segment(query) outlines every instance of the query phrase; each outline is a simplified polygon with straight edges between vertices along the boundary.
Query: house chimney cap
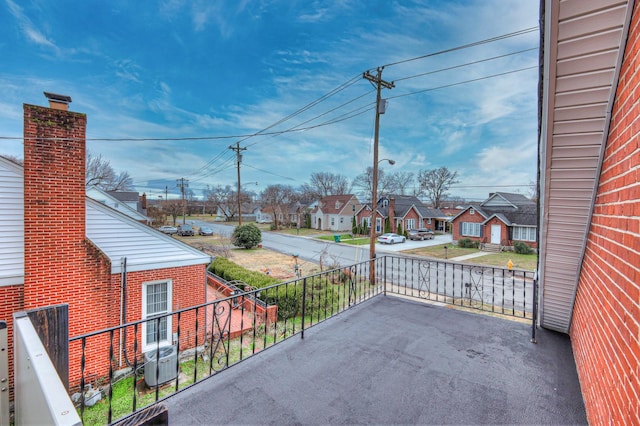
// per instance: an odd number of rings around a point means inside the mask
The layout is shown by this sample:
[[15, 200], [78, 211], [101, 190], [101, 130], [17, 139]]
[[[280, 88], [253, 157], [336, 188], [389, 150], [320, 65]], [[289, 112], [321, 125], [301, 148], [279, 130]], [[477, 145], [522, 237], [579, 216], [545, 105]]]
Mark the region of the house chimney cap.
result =
[[67, 104], [71, 102], [72, 102], [71, 97], [66, 95], [57, 94], [49, 92], [43, 92], [46, 98], [50, 101]]

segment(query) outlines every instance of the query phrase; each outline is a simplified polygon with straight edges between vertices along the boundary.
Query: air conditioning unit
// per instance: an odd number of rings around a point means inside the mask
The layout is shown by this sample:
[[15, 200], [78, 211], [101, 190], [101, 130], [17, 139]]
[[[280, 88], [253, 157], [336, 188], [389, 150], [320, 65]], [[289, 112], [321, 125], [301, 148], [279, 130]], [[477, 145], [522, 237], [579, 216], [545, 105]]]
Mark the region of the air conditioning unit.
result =
[[[164, 347], [160, 347], [159, 350], [155, 349], [145, 353], [144, 377], [147, 386], [152, 387], [160, 385], [170, 381], [176, 378], [178, 370], [177, 365], [178, 359], [177, 355], [178, 355], [176, 346], [166, 346]], [[155, 358], [159, 353], [158, 359]]]

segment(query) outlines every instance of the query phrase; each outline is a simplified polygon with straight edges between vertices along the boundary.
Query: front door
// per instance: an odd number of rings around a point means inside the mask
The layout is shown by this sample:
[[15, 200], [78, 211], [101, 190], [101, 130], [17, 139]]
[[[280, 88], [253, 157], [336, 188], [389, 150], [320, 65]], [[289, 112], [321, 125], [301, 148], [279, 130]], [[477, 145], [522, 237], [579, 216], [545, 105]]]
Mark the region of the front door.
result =
[[499, 225], [493, 225], [492, 223], [491, 228], [491, 244], [500, 244], [501, 240], [501, 226]]

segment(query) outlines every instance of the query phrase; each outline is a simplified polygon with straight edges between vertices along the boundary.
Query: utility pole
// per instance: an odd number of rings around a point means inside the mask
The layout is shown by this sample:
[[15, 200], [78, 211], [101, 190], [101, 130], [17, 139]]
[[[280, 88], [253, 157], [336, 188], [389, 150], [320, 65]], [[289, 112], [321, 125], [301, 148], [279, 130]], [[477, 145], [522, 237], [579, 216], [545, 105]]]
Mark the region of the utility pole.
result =
[[241, 148], [239, 142], [237, 142], [235, 147], [232, 145], [228, 148], [236, 152], [237, 158], [237, 190], [238, 206], [238, 210], [239, 226], [243, 225], [242, 224], [242, 219], [241, 196], [241, 191], [240, 172], [240, 168], [242, 157], [241, 151], [246, 150], [247, 147]]
[[370, 231], [370, 284], [375, 285], [375, 259], [376, 255], [375, 251], [376, 235], [377, 207], [378, 162], [379, 128], [380, 119], [380, 115], [385, 113], [386, 105], [386, 101], [381, 98], [381, 92], [382, 88], [391, 89], [395, 87], [394, 83], [382, 80], [382, 75], [383, 67], [378, 67], [376, 76], [373, 76], [369, 71], [363, 72], [363, 78], [371, 82], [376, 88], [376, 105], [375, 126], [373, 156], [372, 183], [372, 213]]
[[186, 211], [185, 188], [188, 188], [188, 179], [182, 178], [176, 180], [177, 182], [177, 187], [180, 188], [182, 196], [182, 200], [183, 220], [183, 224], [187, 223], [186, 222]]

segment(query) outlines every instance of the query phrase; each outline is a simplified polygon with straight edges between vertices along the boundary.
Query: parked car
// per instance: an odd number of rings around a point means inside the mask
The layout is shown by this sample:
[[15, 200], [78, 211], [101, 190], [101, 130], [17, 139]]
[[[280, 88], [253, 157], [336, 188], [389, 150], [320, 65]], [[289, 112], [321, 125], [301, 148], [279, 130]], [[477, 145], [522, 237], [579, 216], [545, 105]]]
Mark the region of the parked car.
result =
[[177, 231], [178, 235], [183, 236], [195, 236], [194, 231], [191, 225], [187, 224], [181, 224], [183, 225], [179, 225]]
[[434, 239], [434, 233], [432, 230], [424, 228], [418, 228], [416, 229], [412, 229], [408, 231], [407, 230], [408, 238], [411, 240], [417, 240]]
[[392, 233], [388, 233], [382, 235], [377, 238], [378, 242], [387, 244], [404, 243], [407, 239], [403, 236], [398, 234]]
[[179, 230], [175, 227], [171, 226], [161, 226], [158, 230], [163, 233], [170, 235], [176, 234], [178, 231]]
[[213, 231], [212, 228], [205, 226], [201, 226], [199, 229], [198, 234], [204, 236], [209, 236], [213, 235]]

